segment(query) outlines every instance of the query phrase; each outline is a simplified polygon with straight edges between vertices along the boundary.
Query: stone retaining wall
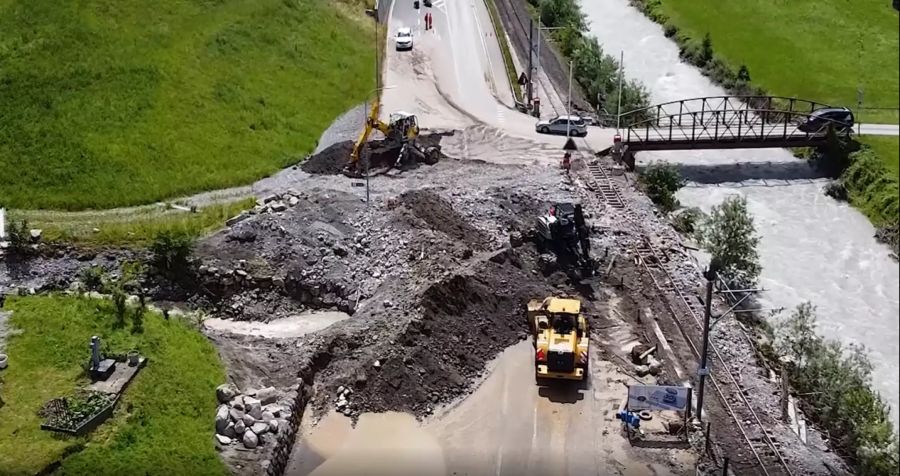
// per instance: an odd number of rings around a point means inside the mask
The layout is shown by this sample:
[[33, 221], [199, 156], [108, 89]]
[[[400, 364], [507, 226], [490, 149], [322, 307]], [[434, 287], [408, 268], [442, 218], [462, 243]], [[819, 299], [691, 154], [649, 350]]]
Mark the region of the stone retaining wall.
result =
[[296, 437], [302, 418], [304, 410], [312, 394], [312, 387], [301, 381], [298, 385], [296, 395], [290, 407], [291, 414], [288, 420], [288, 425], [285, 431], [279, 433], [276, 441], [276, 445], [270, 458], [267, 467], [263, 468], [268, 476], [282, 476], [286, 468], [293, 448], [296, 441]]

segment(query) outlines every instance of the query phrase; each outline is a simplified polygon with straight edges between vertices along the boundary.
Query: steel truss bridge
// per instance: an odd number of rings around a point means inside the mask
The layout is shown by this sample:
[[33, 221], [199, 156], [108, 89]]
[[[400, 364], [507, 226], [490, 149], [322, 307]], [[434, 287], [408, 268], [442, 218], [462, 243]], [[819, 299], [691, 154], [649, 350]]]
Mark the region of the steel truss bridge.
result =
[[849, 136], [853, 130], [831, 120], [822, 120], [813, 128], [803, 132], [797, 127], [807, 121], [816, 110], [832, 107], [825, 104], [801, 99], [771, 96], [717, 96], [679, 100], [622, 113], [621, 120], [624, 128], [621, 139], [628, 152], [695, 149], [761, 148], [810, 147], [825, 144], [830, 128], [839, 136]]

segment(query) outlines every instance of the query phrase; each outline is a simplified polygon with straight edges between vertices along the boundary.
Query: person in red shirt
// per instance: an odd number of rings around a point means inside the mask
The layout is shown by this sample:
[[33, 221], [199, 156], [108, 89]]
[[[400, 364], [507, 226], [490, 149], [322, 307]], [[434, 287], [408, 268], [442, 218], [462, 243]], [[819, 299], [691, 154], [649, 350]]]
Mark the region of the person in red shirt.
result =
[[571, 163], [571, 156], [570, 152], [567, 151], [564, 156], [562, 162], [562, 168], [568, 173], [570, 169]]

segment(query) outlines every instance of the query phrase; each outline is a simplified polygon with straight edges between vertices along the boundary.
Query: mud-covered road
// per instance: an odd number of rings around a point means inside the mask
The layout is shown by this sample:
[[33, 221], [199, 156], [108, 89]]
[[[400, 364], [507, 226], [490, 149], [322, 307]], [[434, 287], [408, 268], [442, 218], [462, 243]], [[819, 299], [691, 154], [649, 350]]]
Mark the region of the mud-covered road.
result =
[[694, 465], [693, 456], [686, 450], [671, 452], [633, 447], [621, 432], [619, 423], [613, 416], [618, 409], [629, 377], [601, 358], [598, 351], [592, 353], [591, 380], [584, 385], [567, 383], [541, 387], [534, 384], [531, 342], [524, 341], [503, 352], [492, 364], [490, 374], [474, 393], [421, 423], [403, 413], [364, 414], [354, 430], [349, 420], [335, 413], [328, 415], [313, 428], [309, 424], [286, 472], [288, 476], [364, 474], [423, 475], [606, 475], [621, 474], [666, 475], [684, 474]]

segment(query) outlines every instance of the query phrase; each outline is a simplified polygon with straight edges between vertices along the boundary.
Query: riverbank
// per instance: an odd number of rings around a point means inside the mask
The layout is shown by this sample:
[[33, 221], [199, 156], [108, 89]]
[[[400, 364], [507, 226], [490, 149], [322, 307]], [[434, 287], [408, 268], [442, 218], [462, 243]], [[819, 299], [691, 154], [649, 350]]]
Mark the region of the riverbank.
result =
[[[792, 2], [731, 2], [725, 5], [713, 0], [630, 0], [631, 4], [663, 27], [666, 36], [674, 40], [679, 47], [681, 58], [700, 69], [704, 75], [733, 94], [772, 95], [803, 98], [838, 106], [854, 106], [857, 121], [897, 123], [900, 60], [896, 54], [899, 39], [897, 12], [881, 2], [867, 1], [867, 6], [849, 9], [843, 2], [828, 1], [811, 4]], [[839, 177], [847, 189], [849, 201], [867, 216], [878, 229], [876, 237], [898, 253], [898, 217], [896, 212], [900, 198], [897, 175], [900, 140], [896, 137], [861, 136], [858, 141], [870, 146], [870, 152], [847, 164]], [[847, 48], [845, 39], [858, 37], [856, 48]], [[837, 34], [830, 27], [838, 22], [843, 26]], [[784, 75], [785, 70], [801, 71], [805, 74]], [[743, 18], [747, 20], [735, 24], [732, 18]], [[860, 100], [874, 108], [859, 107]]]

